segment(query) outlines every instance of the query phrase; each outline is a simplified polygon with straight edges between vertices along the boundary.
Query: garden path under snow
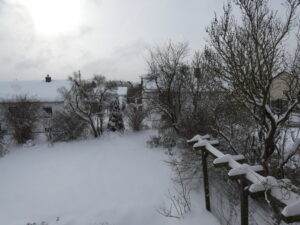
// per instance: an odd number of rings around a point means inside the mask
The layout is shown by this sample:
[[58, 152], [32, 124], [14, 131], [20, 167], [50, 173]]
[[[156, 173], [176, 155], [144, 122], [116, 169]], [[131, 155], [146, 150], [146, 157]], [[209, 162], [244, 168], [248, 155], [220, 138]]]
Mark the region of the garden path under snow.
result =
[[173, 185], [171, 180], [172, 174], [171, 168], [163, 161], [168, 158], [163, 149], [157, 148], [148, 148], [146, 143], [153, 130], [134, 134], [130, 133], [122, 135], [110, 134], [98, 139], [71, 142], [67, 143], [58, 143], [53, 146], [45, 144], [38, 144], [32, 147], [21, 147], [12, 149], [8, 155], [0, 159], [0, 225], [24, 225], [35, 222], [39, 225], [44, 221], [51, 225], [172, 225], [215, 225], [219, 224], [215, 218], [204, 209], [203, 193], [192, 192], [192, 211], [182, 219], [167, 218], [159, 214], [156, 209], [164, 204], [169, 205], [169, 200], [166, 195]]

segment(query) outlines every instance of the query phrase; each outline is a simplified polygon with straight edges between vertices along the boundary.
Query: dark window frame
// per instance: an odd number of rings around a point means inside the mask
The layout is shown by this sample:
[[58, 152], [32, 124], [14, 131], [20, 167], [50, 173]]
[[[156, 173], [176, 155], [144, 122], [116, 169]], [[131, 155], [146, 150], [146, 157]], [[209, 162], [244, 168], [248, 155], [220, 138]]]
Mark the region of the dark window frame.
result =
[[46, 106], [48, 107], [43, 107], [44, 113], [45, 111], [48, 115], [52, 115], [53, 113], [52, 107], [50, 106]]

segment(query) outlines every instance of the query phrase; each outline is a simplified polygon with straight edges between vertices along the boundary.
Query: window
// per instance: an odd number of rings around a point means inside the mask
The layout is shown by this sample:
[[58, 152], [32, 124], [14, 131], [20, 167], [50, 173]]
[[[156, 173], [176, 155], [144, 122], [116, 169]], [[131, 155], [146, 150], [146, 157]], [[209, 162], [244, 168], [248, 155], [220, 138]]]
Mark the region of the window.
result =
[[98, 113], [100, 110], [99, 104], [97, 102], [93, 102], [92, 104], [91, 102], [91, 111], [94, 113]]
[[142, 98], [140, 97], [138, 98], [136, 98], [136, 104], [142, 104]]
[[274, 113], [279, 114], [280, 114], [284, 113], [287, 109], [288, 105], [286, 100], [282, 99], [278, 99], [276, 100], [272, 100], [271, 103], [271, 107], [274, 112]]
[[45, 127], [45, 132], [51, 132], [52, 130], [52, 128], [50, 127], [46, 128]]
[[21, 109], [19, 108], [21, 107], [14, 106], [10, 106], [8, 109], [8, 110], [11, 115], [12, 116], [16, 118], [21, 118], [23, 117], [23, 113]]
[[5, 135], [9, 132], [6, 130], [4, 130], [2, 125], [0, 122], [0, 135]]
[[13, 115], [16, 115], [17, 113], [17, 107], [15, 106], [11, 106], [8, 108], [9, 112]]
[[283, 90], [283, 94], [284, 96], [288, 96], [288, 94], [289, 94], [287, 90]]
[[43, 107], [43, 109], [47, 114], [52, 115], [52, 107]]

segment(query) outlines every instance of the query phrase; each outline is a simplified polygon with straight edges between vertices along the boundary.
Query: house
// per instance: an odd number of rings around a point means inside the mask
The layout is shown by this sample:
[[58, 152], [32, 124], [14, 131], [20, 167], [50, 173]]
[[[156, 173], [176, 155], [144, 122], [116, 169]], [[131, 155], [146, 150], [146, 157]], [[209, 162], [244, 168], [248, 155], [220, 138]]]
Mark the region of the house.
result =
[[[142, 106], [148, 110], [152, 108], [151, 101], [151, 99], [156, 98], [158, 95], [157, 91], [157, 87], [156, 83], [152, 80], [147, 79], [147, 75], [143, 75], [141, 79], [141, 88], [142, 86], [141, 94], [141, 102]], [[160, 127], [161, 125], [161, 113], [160, 113], [155, 110], [154, 109], [147, 117], [147, 118], [146, 122], [148, 126], [155, 129]]]
[[152, 80], [150, 82], [147, 78], [147, 76], [146, 74], [143, 78], [142, 76], [142, 89], [143, 93], [142, 94], [142, 98], [145, 100], [150, 99], [156, 96], [157, 94], [157, 87], [156, 83]]
[[125, 108], [126, 107], [127, 95], [128, 88], [123, 86], [121, 87], [117, 87], [116, 91], [115, 91], [118, 97], [119, 101], [120, 104], [122, 108]]
[[35, 133], [45, 133], [49, 128], [49, 120], [52, 116], [55, 111], [63, 110], [64, 106], [64, 102], [62, 97], [57, 90], [64, 87], [69, 88], [69, 80], [53, 80], [48, 74], [44, 80], [25, 80], [21, 81], [17, 80], [11, 81], [0, 81], [0, 129], [1, 133], [8, 134], [11, 132], [7, 122], [6, 123], [5, 114], [7, 110], [11, 111], [17, 96], [26, 96], [30, 99], [36, 100], [40, 104], [40, 109], [37, 128], [36, 127]]
[[[15, 101], [17, 96], [25, 96], [29, 99], [38, 102], [39, 106], [39, 110], [38, 114], [39, 116], [37, 124], [36, 129], [33, 133], [46, 133], [50, 130], [51, 124], [51, 119], [53, 115], [56, 111], [60, 111], [64, 110], [65, 103], [63, 98], [61, 94], [59, 93], [59, 89], [64, 88], [69, 89], [71, 84], [69, 80], [54, 80], [48, 75], [42, 80], [35, 80], [21, 81], [17, 80], [11, 81], [0, 81], [0, 133], [11, 134], [11, 130], [6, 120], [5, 115], [8, 111], [13, 111]], [[125, 107], [126, 103], [127, 95], [127, 87], [123, 86], [121, 87], [119, 86], [111, 93], [117, 96], [122, 107]]]
[[137, 105], [142, 106], [143, 100], [142, 101], [143, 93], [143, 77], [141, 77], [141, 83], [130, 84], [129, 88], [128, 86], [127, 98], [127, 102], [128, 104], [132, 104], [132, 103]]
[[297, 98], [298, 93], [300, 89], [300, 81], [299, 77], [293, 75], [287, 72], [282, 72], [277, 75], [272, 82], [270, 88], [270, 103], [273, 110], [279, 114], [283, 112], [287, 109], [287, 104], [288, 98]]

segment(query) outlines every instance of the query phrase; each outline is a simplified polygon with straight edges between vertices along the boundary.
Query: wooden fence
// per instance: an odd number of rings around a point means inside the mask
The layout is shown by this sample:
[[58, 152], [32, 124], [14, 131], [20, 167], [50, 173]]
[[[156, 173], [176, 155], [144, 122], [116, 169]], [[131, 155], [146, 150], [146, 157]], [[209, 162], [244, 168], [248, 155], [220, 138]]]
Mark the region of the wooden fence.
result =
[[[278, 180], [273, 177], [269, 176], [266, 177], [262, 175], [264, 171], [262, 166], [258, 165], [252, 166], [245, 163], [246, 161], [244, 155], [235, 155], [223, 154], [221, 151], [214, 147], [220, 143], [216, 140], [211, 140], [209, 135], [202, 136], [197, 135], [187, 142], [193, 146], [193, 150], [197, 151], [201, 151], [204, 189], [206, 209], [211, 212], [210, 192], [207, 160], [208, 154], [214, 158], [213, 165], [216, 167], [224, 167], [229, 169], [228, 175], [232, 180], [236, 180], [240, 187], [240, 210], [241, 225], [249, 225], [249, 196], [256, 198], [262, 196], [266, 196], [276, 201], [283, 209], [281, 212], [281, 217], [283, 221], [287, 223], [300, 222], [300, 196], [296, 193], [292, 191], [287, 187], [292, 187], [292, 184], [287, 180]], [[286, 199], [287, 193], [289, 197]]]

